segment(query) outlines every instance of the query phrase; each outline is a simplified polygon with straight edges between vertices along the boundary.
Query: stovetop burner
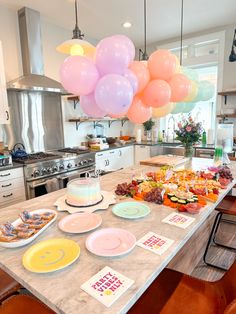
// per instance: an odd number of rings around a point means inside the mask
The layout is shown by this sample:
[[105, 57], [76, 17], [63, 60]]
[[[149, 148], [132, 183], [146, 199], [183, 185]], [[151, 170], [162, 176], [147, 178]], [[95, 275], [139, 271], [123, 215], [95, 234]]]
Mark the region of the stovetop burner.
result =
[[59, 155], [46, 153], [42, 152], [38, 152], [38, 153], [27, 154], [27, 156], [19, 157], [13, 157], [14, 162], [16, 162], [24, 164], [28, 164], [40, 161], [44, 161], [56, 159], [62, 157]]
[[58, 151], [60, 152], [69, 153], [76, 154], [80, 154], [89, 153], [90, 151], [89, 149], [83, 150], [75, 147], [73, 148], [68, 147], [68, 148], [59, 149]]

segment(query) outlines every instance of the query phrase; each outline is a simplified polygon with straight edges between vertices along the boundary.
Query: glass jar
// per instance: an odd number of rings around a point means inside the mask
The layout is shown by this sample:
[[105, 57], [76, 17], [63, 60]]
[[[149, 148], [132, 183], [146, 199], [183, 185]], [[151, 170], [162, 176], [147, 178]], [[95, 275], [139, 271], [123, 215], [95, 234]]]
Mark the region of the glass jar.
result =
[[193, 158], [191, 157], [193, 157], [194, 149], [192, 145], [185, 145], [184, 156], [185, 157]]

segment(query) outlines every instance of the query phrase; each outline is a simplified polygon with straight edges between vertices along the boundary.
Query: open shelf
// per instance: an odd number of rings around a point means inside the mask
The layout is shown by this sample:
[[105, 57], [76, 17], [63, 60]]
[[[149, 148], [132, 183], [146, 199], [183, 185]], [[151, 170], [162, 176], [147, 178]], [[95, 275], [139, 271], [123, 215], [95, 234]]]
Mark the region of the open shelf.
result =
[[218, 95], [224, 96], [224, 102], [226, 106], [227, 103], [227, 97], [232, 95], [236, 95], [236, 90], [228, 90], [226, 91], [218, 92]]
[[217, 115], [217, 118], [236, 118], [236, 114], [219, 114], [221, 115]]
[[86, 122], [92, 122], [95, 129], [97, 123], [102, 122], [108, 122], [109, 128], [113, 122], [117, 121], [121, 121], [122, 128], [123, 126], [127, 120], [129, 119], [125, 117], [123, 118], [99, 118], [74, 118], [67, 120], [70, 122], [75, 122], [76, 124], [76, 130], [78, 130], [80, 124]]
[[80, 100], [79, 96], [71, 96], [67, 97], [67, 100], [73, 101], [74, 105], [74, 109], [76, 109], [77, 104], [79, 103], [79, 98]]

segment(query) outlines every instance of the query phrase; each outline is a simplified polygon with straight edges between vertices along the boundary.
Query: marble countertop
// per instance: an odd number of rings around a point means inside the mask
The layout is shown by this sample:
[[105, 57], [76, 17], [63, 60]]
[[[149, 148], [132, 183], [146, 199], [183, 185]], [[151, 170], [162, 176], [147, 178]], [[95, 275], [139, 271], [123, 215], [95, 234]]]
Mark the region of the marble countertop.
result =
[[[151, 213], [143, 219], [135, 220], [127, 220], [116, 217], [111, 213], [111, 208], [98, 212], [102, 217], [103, 221], [100, 228], [109, 227], [119, 227], [130, 231], [139, 239], [148, 232], [152, 231], [174, 240], [174, 244], [161, 256], [155, 254], [137, 246], [127, 255], [117, 258], [104, 258], [93, 255], [85, 249], [85, 240], [90, 233], [79, 235], [64, 234], [57, 226], [59, 220], [68, 214], [60, 212], [57, 222], [52, 225], [33, 242], [34, 244], [43, 240], [53, 238], [71, 238], [81, 246], [81, 257], [74, 263], [63, 270], [48, 274], [36, 274], [25, 270], [22, 264], [22, 256], [31, 245], [15, 249], [8, 249], [0, 248], [0, 266], [29, 290], [38, 298], [58, 313], [74, 314], [81, 313], [126, 313], [152, 282], [203, 223], [213, 210], [217, 204], [209, 204], [198, 214], [194, 216], [195, 220], [188, 228], [184, 229], [162, 223], [163, 219], [174, 211], [170, 207], [148, 203], [151, 209]], [[134, 283], [109, 309], [81, 289], [80, 286], [105, 266], [111, 267], [134, 281]], [[30, 200], [1, 209], [1, 215], [0, 222], [11, 221], [16, 219], [20, 211], [42, 208], [54, 208], [53, 204], [60, 196], [64, 195], [65, 190], [58, 191]], [[145, 166], [135, 166], [101, 177], [101, 186], [103, 190], [113, 191], [118, 183], [130, 181], [133, 174], [140, 175], [141, 172], [156, 170], [157, 168]], [[193, 162], [183, 166], [198, 169], [211, 164], [213, 160], [193, 158]], [[232, 187], [233, 183], [220, 194], [218, 202], [225, 196]], [[236, 162], [232, 162], [231, 166], [236, 176]]]

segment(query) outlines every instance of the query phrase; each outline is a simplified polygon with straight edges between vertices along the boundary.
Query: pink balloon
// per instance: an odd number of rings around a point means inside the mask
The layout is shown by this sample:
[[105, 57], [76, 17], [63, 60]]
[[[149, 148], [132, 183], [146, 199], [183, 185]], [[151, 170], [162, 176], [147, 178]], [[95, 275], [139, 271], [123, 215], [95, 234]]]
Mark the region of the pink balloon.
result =
[[150, 75], [148, 70], [146, 66], [142, 62], [138, 61], [134, 61], [130, 64], [129, 68], [135, 75], [137, 77], [138, 83], [138, 88], [137, 93], [140, 93], [145, 87], [149, 81], [150, 79]]
[[93, 92], [99, 78], [99, 74], [96, 67], [92, 61], [85, 57], [81, 56], [70, 56], [65, 59], [60, 68], [60, 80], [64, 88], [69, 92], [75, 95], [87, 95]]
[[96, 102], [100, 109], [105, 111], [109, 114], [113, 114], [118, 115], [122, 113], [127, 111], [132, 102], [133, 96], [133, 90], [131, 85], [128, 80], [124, 77], [120, 75], [114, 74], [108, 74], [100, 79], [95, 89], [95, 98]]
[[171, 102], [181, 102], [184, 98], [188, 96], [191, 90], [191, 81], [183, 74], [178, 73], [173, 76], [169, 82], [169, 83], [171, 90]]
[[127, 112], [122, 112], [124, 113], [118, 114], [114, 115], [116, 114], [110, 114], [110, 117], [113, 118], [122, 118], [126, 116]]
[[123, 42], [123, 44], [127, 47], [130, 59], [130, 63], [131, 62], [134, 60], [135, 56], [135, 47], [133, 43], [127, 36], [123, 35], [119, 35], [121, 34], [113, 36], [111, 37], [115, 38], [114, 37], [119, 40]]
[[158, 79], [169, 80], [176, 72], [178, 68], [178, 59], [172, 54], [167, 50], [158, 50], [151, 54], [151, 55], [148, 61], [148, 66], [150, 73], [151, 77], [154, 79]]
[[137, 92], [138, 88], [138, 80], [134, 73], [129, 69], [126, 69], [124, 73], [124, 77], [127, 78], [131, 85], [133, 89], [133, 93], [135, 94]]
[[150, 81], [143, 91], [143, 95], [142, 99], [145, 105], [157, 108], [165, 105], [169, 103], [171, 95], [171, 89], [169, 85], [166, 81], [162, 80], [152, 80], [154, 81]]
[[122, 40], [118, 39], [114, 36], [115, 37], [109, 37], [102, 40], [98, 43], [96, 50], [96, 60], [95, 62], [99, 72], [102, 76], [108, 74], [118, 74], [123, 75], [124, 71], [128, 66], [130, 62], [130, 57], [129, 52], [127, 47]]
[[105, 116], [107, 114], [99, 108], [96, 103], [94, 96], [94, 94], [90, 94], [86, 96], [80, 96], [80, 103], [81, 107], [83, 110], [85, 114], [86, 114], [90, 117], [97, 118], [101, 118]]
[[150, 110], [152, 109], [145, 106], [144, 105], [140, 97], [136, 96], [135, 96], [133, 101], [127, 113], [127, 116], [130, 121], [134, 123], [138, 123], [140, 124], [150, 119], [152, 111]]

